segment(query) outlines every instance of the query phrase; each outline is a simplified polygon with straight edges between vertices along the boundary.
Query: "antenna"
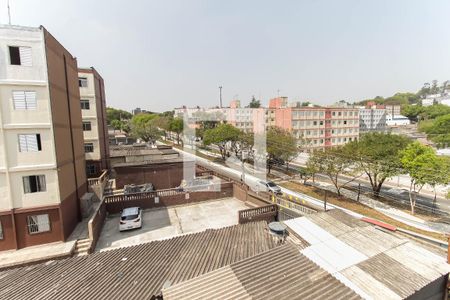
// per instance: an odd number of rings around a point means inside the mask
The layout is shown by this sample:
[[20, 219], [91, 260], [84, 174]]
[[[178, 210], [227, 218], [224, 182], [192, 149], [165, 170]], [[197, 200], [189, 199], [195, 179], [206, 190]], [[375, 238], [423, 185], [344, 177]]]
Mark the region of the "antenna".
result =
[[11, 25], [11, 21], [10, 6], [10, 1], [8, 0], [7, 3], [8, 17], [9, 21], [9, 25]]
[[222, 86], [219, 86], [220, 98], [220, 108], [222, 108]]

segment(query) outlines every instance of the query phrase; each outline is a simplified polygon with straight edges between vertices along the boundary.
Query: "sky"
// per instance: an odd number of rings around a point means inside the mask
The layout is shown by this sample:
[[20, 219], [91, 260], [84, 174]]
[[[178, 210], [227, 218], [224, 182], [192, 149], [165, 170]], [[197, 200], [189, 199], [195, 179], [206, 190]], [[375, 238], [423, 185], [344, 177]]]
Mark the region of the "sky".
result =
[[[94, 66], [104, 78], [108, 105], [128, 110], [138, 107], [152, 111], [166, 111], [183, 105], [212, 107], [219, 104], [219, 86], [223, 86], [223, 99], [224, 105], [236, 97], [246, 106], [253, 95], [264, 104], [277, 95], [289, 97], [289, 101], [308, 101], [324, 105], [343, 99], [351, 102], [378, 96], [390, 96], [396, 92], [417, 91], [426, 82], [436, 79], [441, 82], [450, 79], [450, 1], [381, 0], [373, 1], [350, 0], [330, 1], [312, 0], [308, 1], [220, 0], [201, 1], [197, 0], [163, 0], [157, 1], [135, 0], [122, 1], [108, 0], [10, 0], [12, 24], [27, 26], [44, 25], [78, 60], [78, 65], [84, 67]], [[0, 23], [7, 23], [7, 0], [0, 0]]]

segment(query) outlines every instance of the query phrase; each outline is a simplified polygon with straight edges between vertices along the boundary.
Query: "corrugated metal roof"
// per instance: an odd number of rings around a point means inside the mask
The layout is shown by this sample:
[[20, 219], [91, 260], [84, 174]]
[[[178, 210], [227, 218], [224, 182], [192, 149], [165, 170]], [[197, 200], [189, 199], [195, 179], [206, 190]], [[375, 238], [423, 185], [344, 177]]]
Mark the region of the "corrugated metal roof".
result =
[[431, 283], [439, 280], [450, 272], [450, 268], [445, 259], [427, 250], [410, 240], [391, 232], [385, 232], [370, 224], [361, 221], [339, 210], [325, 212], [285, 221], [289, 228], [307, 241], [310, 245], [301, 250], [303, 254], [333, 275], [364, 298], [387, 299], [401, 299], [412, 295]]
[[163, 300], [192, 299], [299, 299], [360, 299], [359, 295], [354, 292], [300, 253], [297, 248], [290, 244], [286, 244], [255, 256], [232, 264], [190, 280], [186, 281], [163, 290]]
[[276, 247], [276, 243], [268, 232], [266, 222], [255, 222], [213, 230], [207, 230], [202, 232], [144, 244], [73, 258], [6, 271], [0, 275], [0, 299], [147, 299], [159, 294], [163, 286], [175, 284], [192, 278]]

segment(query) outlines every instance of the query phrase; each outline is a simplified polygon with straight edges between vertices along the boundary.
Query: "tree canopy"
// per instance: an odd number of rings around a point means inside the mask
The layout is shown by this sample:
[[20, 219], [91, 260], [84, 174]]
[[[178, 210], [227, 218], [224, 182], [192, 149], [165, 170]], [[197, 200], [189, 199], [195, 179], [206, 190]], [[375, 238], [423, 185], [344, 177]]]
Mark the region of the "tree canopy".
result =
[[130, 124], [131, 124], [131, 131], [134, 136], [141, 139], [146, 142], [154, 142], [162, 135], [157, 125], [157, 123], [159, 116], [156, 114], [139, 114], [132, 117]]
[[120, 109], [116, 109], [112, 107], [107, 107], [106, 110], [107, 119], [107, 123], [108, 125], [112, 125], [112, 121], [115, 120], [123, 121], [125, 120], [129, 120], [132, 118], [132, 114], [131, 113]]
[[249, 104], [249, 107], [252, 108], [259, 108], [261, 105], [260, 100], [256, 100], [256, 99], [253, 95], [252, 98]]
[[267, 130], [266, 139], [267, 165], [268, 173], [270, 173], [271, 169], [274, 165], [288, 163], [298, 155], [297, 141], [293, 135], [288, 131], [279, 127], [272, 126]]
[[[352, 156], [352, 153], [348, 152], [350, 148], [341, 146], [332, 148], [330, 147], [323, 150], [317, 150], [310, 154], [307, 165], [310, 169], [327, 176], [335, 187], [338, 195], [341, 195], [341, 189], [349, 183], [358, 177], [358, 173], [353, 173], [355, 162]], [[344, 182], [340, 181], [340, 176], [345, 174], [351, 178]]]
[[411, 179], [410, 183], [409, 194], [411, 210], [411, 213], [414, 214], [415, 210], [417, 194], [419, 193], [425, 184], [435, 185], [442, 179], [437, 179], [436, 172], [440, 172], [440, 164], [443, 160], [439, 159], [431, 147], [425, 146], [417, 142], [413, 142], [406, 147], [401, 153], [401, 162], [404, 170], [408, 172]]
[[237, 128], [229, 124], [222, 123], [217, 126], [213, 128], [205, 130], [203, 137], [203, 144], [208, 145], [215, 144], [219, 149], [220, 154], [223, 160], [225, 160], [227, 156], [227, 151], [231, 148], [231, 144], [238, 141], [241, 131]]
[[355, 141], [350, 142], [343, 147], [347, 150], [344, 152], [351, 154], [352, 159], [356, 162], [356, 167], [367, 175], [375, 196], [378, 196], [384, 182], [388, 178], [396, 175], [401, 174], [400, 152], [411, 142], [407, 137], [399, 135], [393, 135], [388, 133], [376, 132], [372, 132], [361, 135], [360, 139]]

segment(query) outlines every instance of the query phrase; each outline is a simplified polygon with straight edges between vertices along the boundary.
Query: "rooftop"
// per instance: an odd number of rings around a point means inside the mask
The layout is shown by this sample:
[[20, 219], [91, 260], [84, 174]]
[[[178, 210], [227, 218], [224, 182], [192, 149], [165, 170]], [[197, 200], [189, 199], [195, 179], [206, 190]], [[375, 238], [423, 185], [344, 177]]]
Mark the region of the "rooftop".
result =
[[433, 282], [446, 281], [450, 268], [445, 258], [427, 250], [408, 239], [389, 231], [385, 231], [355, 218], [339, 210], [333, 210], [325, 212], [285, 221], [287, 226], [311, 245], [301, 250], [304, 255], [344, 283], [364, 298], [402, 299], [411, 296]]
[[262, 221], [201, 232], [149, 243], [67, 259], [32, 266], [9, 270], [0, 273], [0, 299], [148, 299], [160, 294], [162, 288], [190, 279], [274, 248], [276, 244], [266, 229], [267, 223]]
[[174, 285], [163, 290], [163, 300], [193, 299], [275, 299], [361, 299], [360, 296], [299, 252], [292, 244], [286, 244], [249, 258], [231, 264], [211, 272], [181, 283]]

